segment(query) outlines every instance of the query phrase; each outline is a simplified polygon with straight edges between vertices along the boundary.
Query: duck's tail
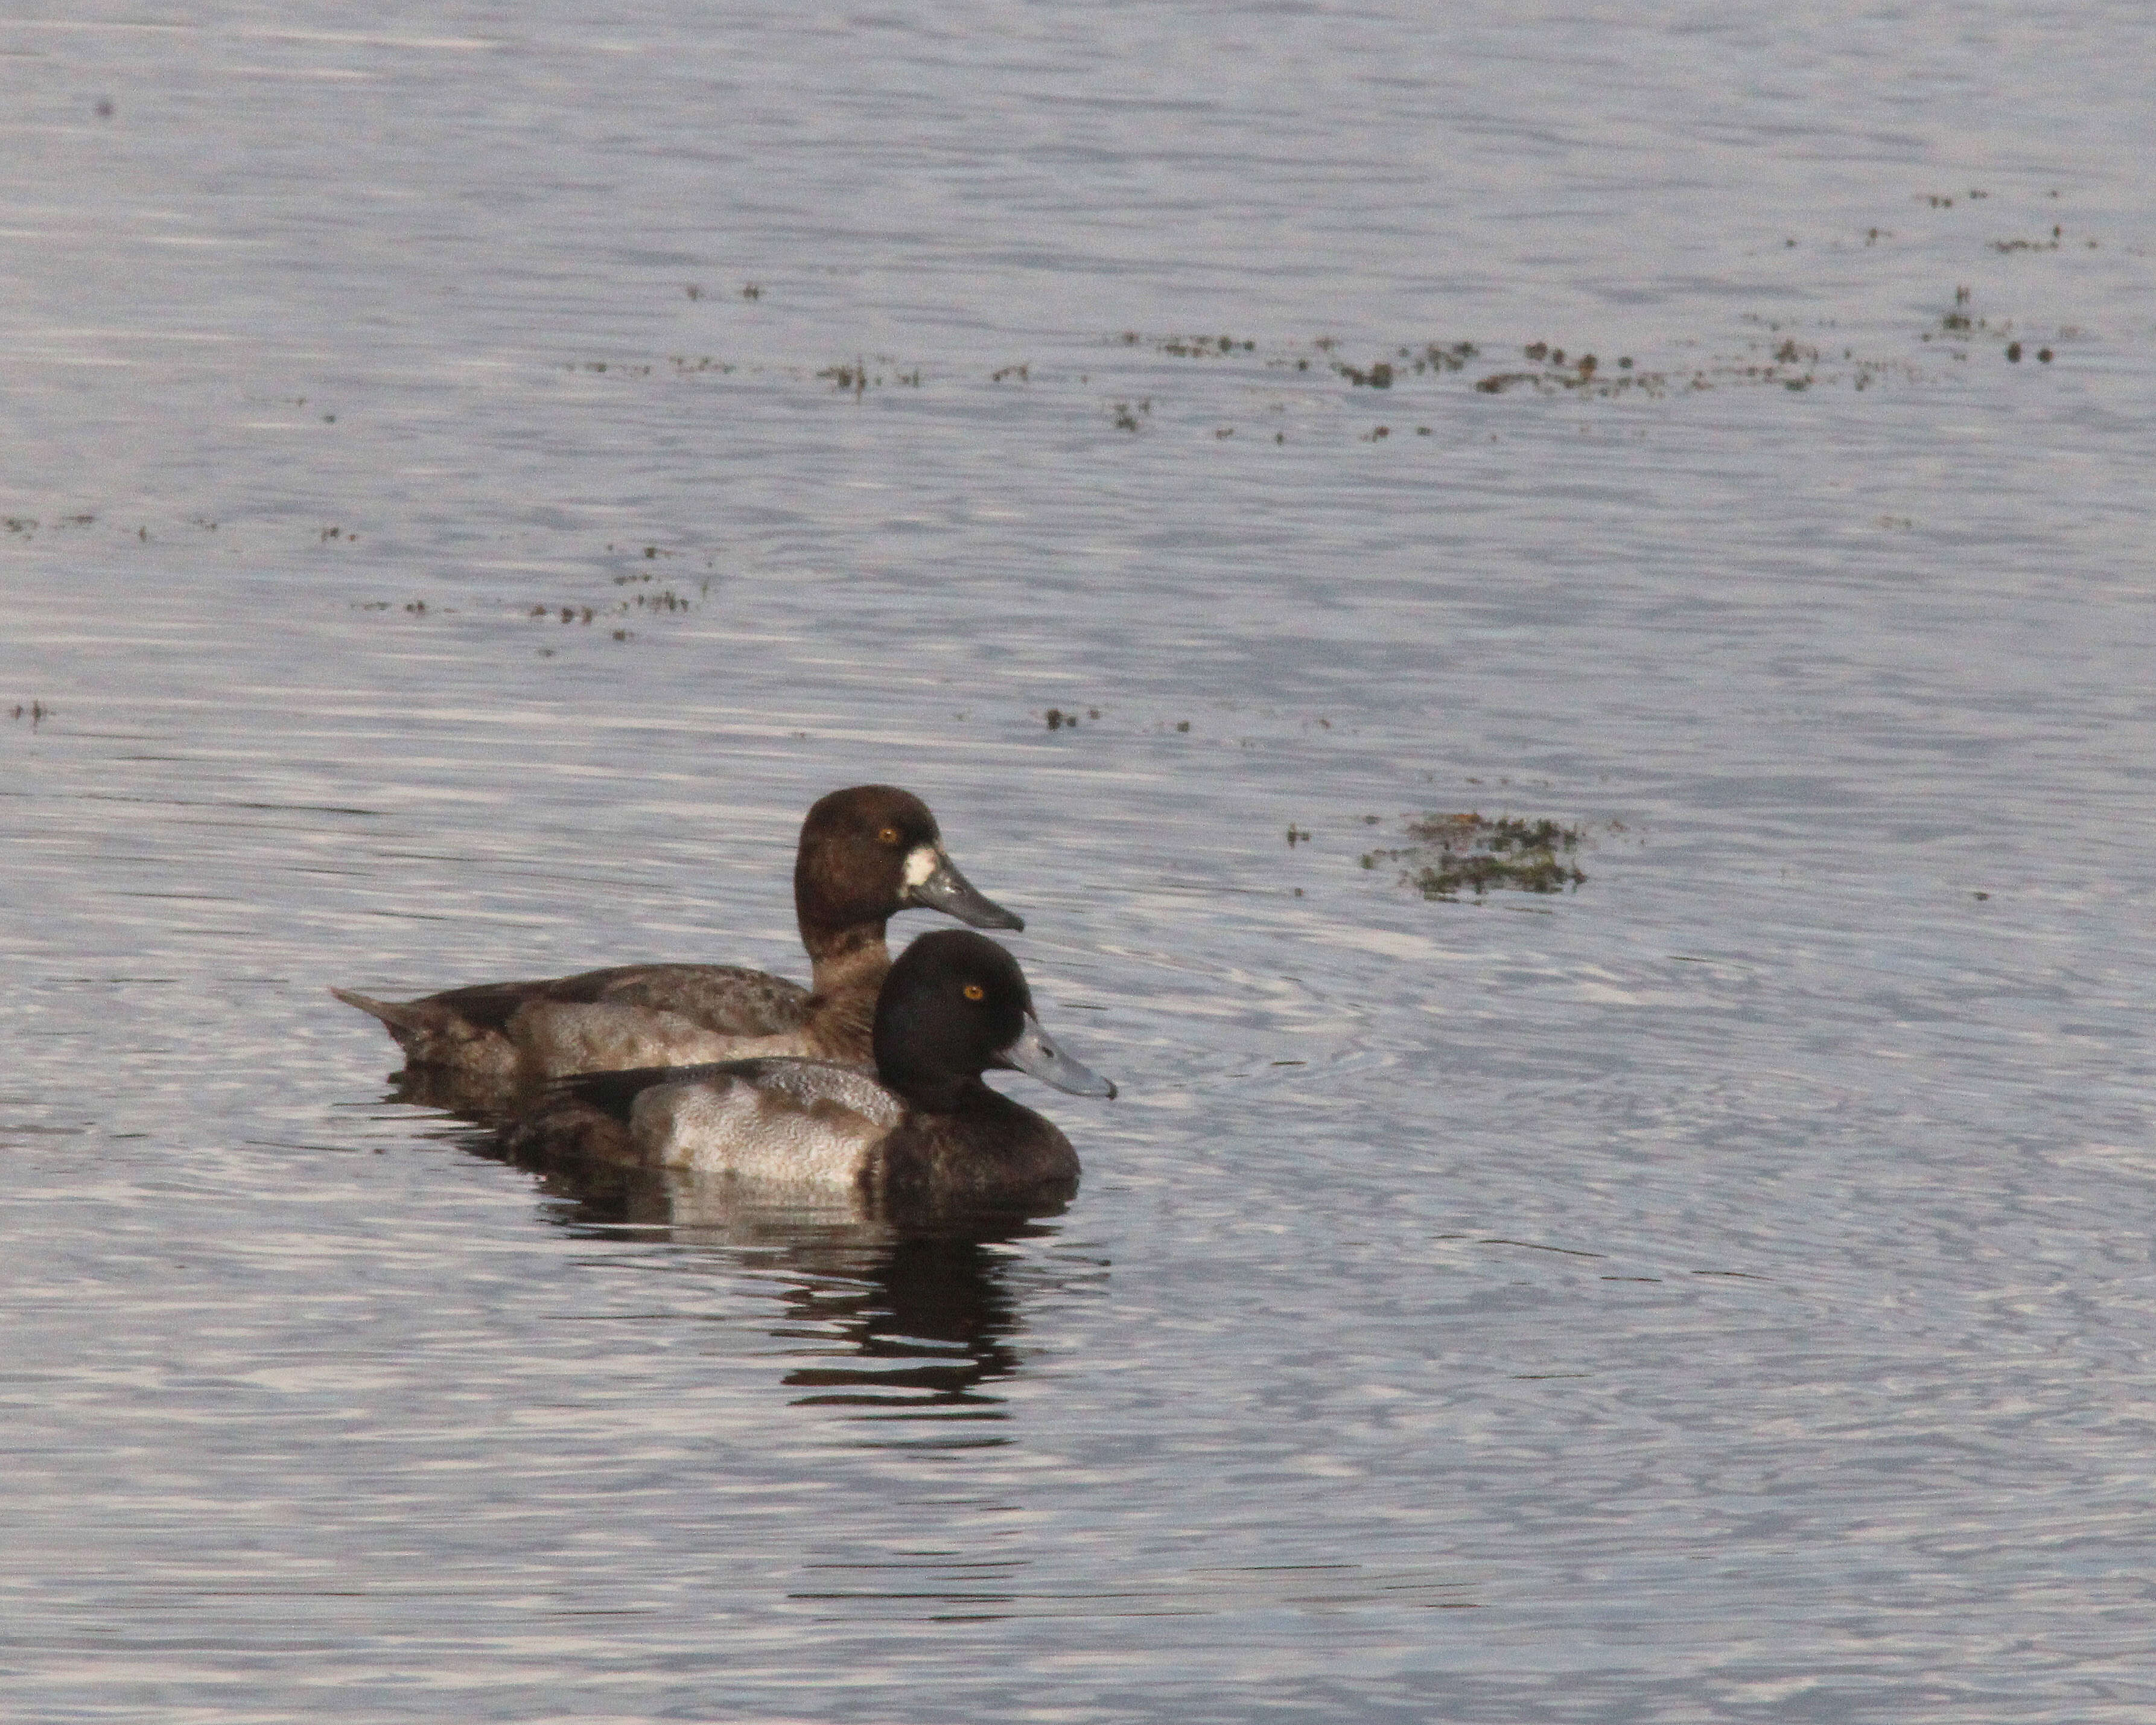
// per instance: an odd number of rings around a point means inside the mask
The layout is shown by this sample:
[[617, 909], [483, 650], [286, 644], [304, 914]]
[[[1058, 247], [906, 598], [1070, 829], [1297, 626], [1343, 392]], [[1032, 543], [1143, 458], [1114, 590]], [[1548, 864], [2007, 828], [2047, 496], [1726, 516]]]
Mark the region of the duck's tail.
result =
[[520, 1110], [501, 1130], [501, 1142], [514, 1158], [529, 1165], [568, 1164], [583, 1167], [601, 1163], [625, 1167], [639, 1166], [642, 1161], [626, 1126], [613, 1116], [570, 1096], [546, 1097], [534, 1108]]
[[346, 988], [331, 987], [329, 992], [339, 1000], [375, 1017], [393, 1032], [416, 1033], [424, 1026], [419, 1003], [404, 1004], [382, 1001]]

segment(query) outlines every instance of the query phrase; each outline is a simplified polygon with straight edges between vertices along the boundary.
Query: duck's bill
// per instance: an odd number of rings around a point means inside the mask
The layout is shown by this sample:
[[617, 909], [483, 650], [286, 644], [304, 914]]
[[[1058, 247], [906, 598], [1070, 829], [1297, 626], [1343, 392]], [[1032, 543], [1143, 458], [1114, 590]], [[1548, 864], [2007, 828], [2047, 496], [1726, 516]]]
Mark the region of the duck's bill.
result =
[[911, 905], [938, 910], [973, 927], [1024, 930], [1024, 919], [988, 899], [968, 882], [939, 846], [921, 845], [908, 858], [906, 902]]
[[997, 1054], [998, 1065], [1028, 1074], [1058, 1089], [1077, 1095], [1113, 1098], [1117, 1093], [1115, 1084], [1060, 1050], [1030, 1012], [1026, 1014], [1019, 1037]]

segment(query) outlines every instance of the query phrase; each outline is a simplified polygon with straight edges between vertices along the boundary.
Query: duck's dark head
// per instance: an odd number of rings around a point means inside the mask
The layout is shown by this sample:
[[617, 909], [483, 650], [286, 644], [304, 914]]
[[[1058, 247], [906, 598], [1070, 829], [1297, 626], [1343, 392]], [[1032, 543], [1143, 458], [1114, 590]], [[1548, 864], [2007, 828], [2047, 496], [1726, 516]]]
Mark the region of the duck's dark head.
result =
[[880, 926], [891, 915], [909, 906], [938, 909], [975, 927], [1023, 929], [1024, 920], [982, 896], [961, 874], [945, 851], [934, 814], [920, 798], [896, 787], [869, 784], [831, 793], [814, 803], [803, 823], [795, 867], [796, 906], [804, 937], [814, 952], [819, 937], [868, 925]]
[[1029, 989], [1017, 962], [998, 943], [966, 931], [945, 930], [918, 937], [895, 963], [880, 995], [874, 1029], [874, 1047], [879, 1075], [886, 1084], [916, 1106], [931, 1111], [948, 1111], [986, 1069], [1019, 1070], [1073, 1094], [1113, 1097], [1115, 1085], [1058, 1050], [1034, 1014]]

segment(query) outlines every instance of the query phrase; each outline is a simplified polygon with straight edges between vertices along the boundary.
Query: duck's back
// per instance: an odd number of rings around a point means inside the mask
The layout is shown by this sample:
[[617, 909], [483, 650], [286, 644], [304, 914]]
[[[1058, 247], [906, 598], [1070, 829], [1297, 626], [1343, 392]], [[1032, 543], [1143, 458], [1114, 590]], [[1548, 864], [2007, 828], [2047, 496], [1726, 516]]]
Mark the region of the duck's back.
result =
[[741, 1036], [769, 1035], [798, 1028], [806, 1019], [810, 991], [785, 978], [744, 967], [689, 964], [647, 964], [611, 968], [550, 984], [545, 998], [549, 1003], [609, 1004], [670, 1012], [713, 1033]]
[[338, 988], [333, 993], [382, 1020], [415, 1065], [448, 1067], [478, 1076], [547, 1077], [587, 1070], [721, 1060], [741, 1055], [811, 1052], [802, 1039], [810, 1017], [810, 992], [783, 978], [742, 967], [685, 964], [616, 966], [563, 978], [470, 985], [404, 1003], [386, 1002]]
[[614, 966], [562, 978], [471, 985], [439, 993], [397, 1007], [400, 1018], [428, 1021], [453, 1017], [474, 1031], [506, 1032], [536, 1009], [603, 1005], [668, 1012], [714, 1034], [747, 1036], [780, 1034], [798, 1027], [805, 1018], [809, 991], [782, 978], [743, 967], [672, 963]]
[[866, 1059], [865, 1035], [856, 1038], [860, 1049], [832, 1035], [809, 991], [776, 976], [736, 967], [650, 964], [591, 973], [598, 986], [566, 992], [550, 989], [523, 1002], [509, 1019], [506, 1033], [523, 1077], [550, 1078], [583, 1072], [660, 1065], [686, 1065], [755, 1057], [793, 1056]]

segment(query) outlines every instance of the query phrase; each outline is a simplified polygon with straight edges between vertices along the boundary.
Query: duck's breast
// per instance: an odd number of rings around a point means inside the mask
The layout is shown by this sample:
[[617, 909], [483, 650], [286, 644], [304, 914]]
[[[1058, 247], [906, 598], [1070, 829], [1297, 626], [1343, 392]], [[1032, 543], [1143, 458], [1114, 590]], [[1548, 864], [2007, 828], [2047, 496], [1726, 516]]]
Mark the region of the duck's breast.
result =
[[1029, 1193], [1075, 1193], [1080, 1173], [1079, 1160], [1067, 1137], [1048, 1119], [982, 1085], [952, 1115], [910, 1115], [878, 1147], [885, 1189], [895, 1194], [936, 1194], [950, 1199], [995, 1200], [1023, 1197]]

